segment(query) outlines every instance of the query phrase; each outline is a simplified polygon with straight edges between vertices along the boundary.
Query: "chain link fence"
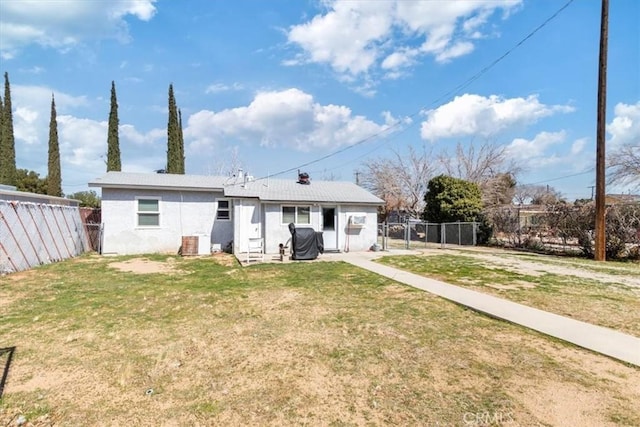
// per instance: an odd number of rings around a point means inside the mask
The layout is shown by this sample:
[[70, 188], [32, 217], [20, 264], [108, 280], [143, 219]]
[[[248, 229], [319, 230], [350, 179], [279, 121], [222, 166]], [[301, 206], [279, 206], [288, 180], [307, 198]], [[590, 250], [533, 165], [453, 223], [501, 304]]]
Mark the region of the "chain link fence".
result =
[[1, 274], [26, 270], [35, 266], [59, 261], [79, 255], [90, 250], [91, 246], [77, 207], [18, 201], [12, 201], [0, 200], [0, 270]]
[[410, 221], [405, 223], [382, 223], [378, 224], [378, 235], [377, 244], [382, 250], [393, 249], [417, 249], [426, 247], [430, 244], [438, 244], [444, 247], [447, 245], [471, 245], [475, 246], [477, 243], [478, 222], [433, 223]]

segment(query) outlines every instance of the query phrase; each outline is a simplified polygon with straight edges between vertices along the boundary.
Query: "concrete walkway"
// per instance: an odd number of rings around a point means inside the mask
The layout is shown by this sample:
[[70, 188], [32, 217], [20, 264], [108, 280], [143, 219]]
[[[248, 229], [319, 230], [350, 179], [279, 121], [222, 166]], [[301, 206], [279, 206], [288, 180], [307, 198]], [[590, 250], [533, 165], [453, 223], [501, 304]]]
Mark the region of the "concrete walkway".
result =
[[572, 343], [576, 345], [640, 367], [640, 338], [602, 327], [547, 312], [486, 294], [442, 282], [373, 262], [373, 258], [382, 256], [384, 254], [367, 252], [368, 253], [355, 253], [341, 254], [340, 259], [351, 264], [413, 287], [426, 291], [494, 317], [502, 319]]

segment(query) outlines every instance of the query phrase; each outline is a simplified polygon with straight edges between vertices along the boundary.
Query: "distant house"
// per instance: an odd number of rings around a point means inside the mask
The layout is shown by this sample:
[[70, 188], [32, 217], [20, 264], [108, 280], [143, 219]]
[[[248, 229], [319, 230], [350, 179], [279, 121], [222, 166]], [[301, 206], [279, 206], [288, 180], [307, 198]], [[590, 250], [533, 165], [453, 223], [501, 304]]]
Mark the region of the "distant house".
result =
[[631, 204], [640, 204], [640, 195], [626, 194], [607, 194], [605, 197], [605, 205]]
[[526, 230], [537, 230], [546, 224], [547, 210], [544, 205], [534, 205], [530, 204], [528, 205], [513, 205], [512, 209], [518, 213], [519, 227]]
[[288, 224], [293, 223], [298, 227], [310, 227], [323, 233], [325, 250], [344, 250], [361, 251], [369, 249], [377, 239], [377, 208], [384, 202], [362, 188], [350, 182], [323, 181], [271, 179], [254, 180], [246, 176], [233, 177], [109, 172], [89, 183], [89, 187], [99, 187], [102, 191], [102, 252], [117, 254], [164, 253], [177, 252], [184, 236], [198, 236], [200, 254], [205, 254], [230, 248], [238, 256], [248, 250], [250, 239], [263, 239], [265, 252], [278, 254], [280, 243], [286, 243], [290, 237]]

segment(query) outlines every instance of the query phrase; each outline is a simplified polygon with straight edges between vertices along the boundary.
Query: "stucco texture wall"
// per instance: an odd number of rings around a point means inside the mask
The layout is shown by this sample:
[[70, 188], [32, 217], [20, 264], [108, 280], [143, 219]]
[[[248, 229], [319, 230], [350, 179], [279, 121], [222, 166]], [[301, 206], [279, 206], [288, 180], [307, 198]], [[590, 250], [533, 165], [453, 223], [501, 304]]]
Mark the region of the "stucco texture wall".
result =
[[[336, 207], [336, 217], [337, 249], [343, 251], [347, 249], [353, 251], [366, 251], [376, 242], [377, 234], [377, 210], [376, 206], [330, 205], [332, 207]], [[265, 248], [267, 253], [278, 253], [280, 243], [286, 244], [290, 238], [290, 234], [287, 223], [283, 223], [282, 216], [282, 204], [263, 204], [265, 239]], [[322, 231], [322, 220], [321, 216], [322, 208], [329, 205], [312, 205], [311, 210], [311, 224], [295, 224], [300, 227], [310, 227], [317, 231]], [[366, 216], [366, 222], [363, 228], [348, 227], [348, 217], [355, 214], [362, 214]], [[295, 206], [295, 204], [286, 202], [285, 206]], [[328, 242], [324, 242], [328, 248]], [[298, 206], [309, 206], [302, 204]]]
[[[197, 235], [213, 242], [213, 234], [229, 236], [233, 231], [226, 230], [224, 226], [215, 233], [214, 224], [216, 209], [216, 199], [223, 195], [209, 192], [169, 191], [152, 191], [113, 189], [103, 188], [102, 196], [103, 254], [177, 253], [182, 241], [182, 236], [190, 236]], [[160, 226], [138, 226], [137, 203], [138, 198], [159, 199]], [[232, 226], [229, 220], [227, 229]]]

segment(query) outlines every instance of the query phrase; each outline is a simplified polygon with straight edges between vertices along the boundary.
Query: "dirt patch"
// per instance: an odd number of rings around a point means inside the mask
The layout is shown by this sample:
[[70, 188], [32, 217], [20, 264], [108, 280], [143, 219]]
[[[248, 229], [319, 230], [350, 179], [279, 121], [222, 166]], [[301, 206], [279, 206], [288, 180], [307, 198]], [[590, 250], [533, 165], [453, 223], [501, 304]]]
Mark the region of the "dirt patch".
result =
[[176, 268], [174, 259], [170, 258], [165, 262], [154, 261], [143, 258], [138, 258], [120, 262], [109, 263], [109, 267], [119, 270], [123, 272], [128, 272], [136, 274], [150, 274], [154, 273], [165, 274], [179, 274], [183, 272]]
[[211, 258], [214, 262], [220, 265], [227, 267], [238, 267], [238, 261], [234, 255], [222, 252], [219, 253], [214, 253]]
[[31, 270], [19, 271], [21, 272], [12, 273], [0, 276], [0, 277], [5, 278], [12, 281], [20, 281], [29, 279], [36, 276], [41, 277], [43, 276], [39, 275], [35, 269], [29, 269]]
[[624, 276], [591, 271], [574, 264], [565, 266], [533, 261], [529, 260], [517, 259], [501, 256], [485, 254], [467, 254], [473, 257], [488, 261], [492, 265], [522, 274], [526, 274], [535, 276], [546, 273], [576, 277], [596, 280], [604, 283], [621, 284], [636, 287], [640, 287], [640, 277]]
[[524, 406], [537, 418], [547, 425], [562, 426], [583, 426], [616, 427], [616, 423], [608, 422], [602, 415], [602, 398], [598, 390], [586, 390], [576, 385], [551, 382], [546, 382], [542, 384], [523, 384], [522, 401]]
[[531, 289], [536, 287], [535, 284], [523, 281], [514, 281], [513, 283], [508, 285], [504, 284], [486, 284], [485, 286], [500, 290], [512, 290]]
[[4, 293], [0, 293], [0, 307], [6, 306], [10, 306], [13, 302], [17, 300], [18, 298]]
[[[491, 269], [504, 269], [515, 273], [520, 274], [538, 277], [547, 273], [596, 280], [603, 283], [620, 284], [628, 286], [640, 288], [640, 275], [635, 277], [631, 275], [608, 274], [604, 272], [598, 272], [590, 270], [576, 263], [567, 262], [562, 265], [551, 264], [543, 261], [537, 262], [535, 260], [519, 258], [517, 253], [501, 250], [499, 254], [495, 254], [495, 250], [491, 252], [486, 248], [479, 248], [467, 249], [460, 251], [454, 249], [438, 250], [430, 249], [420, 250], [426, 256], [430, 256], [446, 254], [460, 254], [483, 261], [483, 267]], [[631, 269], [623, 269], [625, 271], [636, 271]]]

